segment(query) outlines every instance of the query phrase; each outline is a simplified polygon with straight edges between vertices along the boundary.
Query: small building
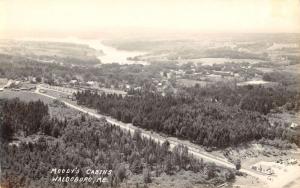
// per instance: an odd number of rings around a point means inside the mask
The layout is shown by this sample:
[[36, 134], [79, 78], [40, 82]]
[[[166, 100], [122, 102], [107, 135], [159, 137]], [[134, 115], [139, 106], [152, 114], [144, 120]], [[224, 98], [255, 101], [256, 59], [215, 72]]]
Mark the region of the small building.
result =
[[46, 93], [46, 90], [42, 89], [39, 89], [39, 92], [42, 93]]
[[72, 80], [71, 79], [70, 84], [75, 84], [79, 82], [76, 80]]
[[290, 126], [290, 128], [294, 129], [294, 128], [298, 127], [298, 124], [293, 122], [292, 122]]
[[93, 81], [88, 81], [87, 84], [91, 86], [95, 84], [95, 82]]
[[75, 99], [77, 98], [73, 95], [69, 95], [68, 94], [67, 99], [69, 99], [73, 101], [77, 100]]
[[36, 77], [30, 76], [28, 76], [28, 81], [32, 83], [36, 83], [37, 81]]
[[292, 165], [297, 164], [297, 160], [293, 158], [291, 158], [287, 160], [287, 164], [288, 164]]
[[128, 84], [127, 83], [125, 87], [127, 88], [125, 89], [130, 89], [132, 87]]
[[21, 87], [20, 90], [27, 91], [31, 90], [30, 89], [26, 87]]
[[215, 71], [214, 69], [213, 73], [216, 75], [227, 76], [233, 76], [233, 73], [232, 72], [222, 71]]

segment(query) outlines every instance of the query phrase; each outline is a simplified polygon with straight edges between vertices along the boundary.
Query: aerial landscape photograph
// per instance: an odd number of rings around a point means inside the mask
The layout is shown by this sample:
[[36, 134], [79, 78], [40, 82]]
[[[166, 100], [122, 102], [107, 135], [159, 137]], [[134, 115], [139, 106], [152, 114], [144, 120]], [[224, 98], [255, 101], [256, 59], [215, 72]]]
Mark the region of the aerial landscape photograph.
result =
[[300, 188], [300, 0], [0, 0], [0, 188], [92, 188], [97, 187], [112, 188]]

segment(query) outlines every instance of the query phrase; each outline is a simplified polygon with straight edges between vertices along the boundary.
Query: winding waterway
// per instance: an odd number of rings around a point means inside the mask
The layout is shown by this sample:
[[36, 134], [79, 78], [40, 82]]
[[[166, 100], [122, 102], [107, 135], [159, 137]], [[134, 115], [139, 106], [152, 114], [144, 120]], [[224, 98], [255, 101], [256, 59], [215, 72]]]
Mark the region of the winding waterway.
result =
[[87, 45], [92, 48], [98, 51], [99, 51], [99, 56], [96, 57], [104, 64], [112, 63], [127, 64], [144, 64], [144, 65], [148, 64], [147, 62], [143, 61], [136, 61], [127, 59], [130, 57], [133, 58], [133, 57], [145, 54], [147, 52], [135, 51], [131, 51], [119, 50], [113, 47], [105, 45], [101, 42], [103, 40], [93, 39], [82, 39], [74, 37], [69, 37], [65, 38], [23, 38], [19, 40], [34, 41], [40, 41], [59, 42], [70, 43]]

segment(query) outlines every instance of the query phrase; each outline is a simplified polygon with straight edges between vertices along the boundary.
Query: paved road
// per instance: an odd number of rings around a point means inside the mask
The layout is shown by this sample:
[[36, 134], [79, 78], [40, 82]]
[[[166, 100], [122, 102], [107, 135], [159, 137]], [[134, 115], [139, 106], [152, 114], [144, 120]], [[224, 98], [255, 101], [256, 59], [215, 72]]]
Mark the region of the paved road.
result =
[[[224, 159], [217, 157], [199, 149], [193, 144], [187, 141], [178, 140], [178, 139], [170, 137], [167, 138], [163, 137], [156, 133], [138, 128], [134, 126], [131, 124], [127, 124], [116, 120], [108, 116], [105, 116], [97, 113], [95, 110], [84, 107], [78, 105], [72, 104], [64, 99], [55, 97], [39, 91], [41, 89], [48, 90], [50, 89], [40, 86], [38, 86], [35, 92], [36, 93], [53, 99], [57, 99], [64, 103], [69, 107], [90, 115], [96, 118], [106, 118], [107, 122], [114, 124], [125, 130], [129, 131], [133, 134], [135, 130], [140, 129], [143, 137], [150, 138], [158, 142], [162, 143], [166, 141], [167, 139], [170, 143], [170, 147], [172, 148], [177, 145], [179, 144], [183, 144], [183, 145], [188, 147], [189, 153], [193, 154], [193, 156], [199, 159], [202, 159], [211, 162], [213, 162], [218, 165], [224, 166], [230, 168], [235, 168], [235, 165], [229, 162]], [[247, 174], [255, 177], [261, 179], [259, 180], [267, 181], [267, 176], [258, 172], [242, 168], [240, 171]], [[62, 94], [62, 91], [58, 91], [56, 92], [61, 92]], [[51, 89], [49, 90], [56, 91], [52, 89]], [[70, 93], [66, 93], [64, 94], [68, 94]]]

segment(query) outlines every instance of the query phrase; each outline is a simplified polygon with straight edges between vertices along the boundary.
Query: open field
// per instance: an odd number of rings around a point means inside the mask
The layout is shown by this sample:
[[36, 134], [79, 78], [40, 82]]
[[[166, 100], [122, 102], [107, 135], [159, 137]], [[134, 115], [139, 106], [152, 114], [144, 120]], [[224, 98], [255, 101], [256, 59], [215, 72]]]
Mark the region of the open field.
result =
[[8, 98], [6, 99], [19, 98], [21, 100], [29, 102], [30, 101], [34, 101], [39, 100], [43, 101], [43, 102], [48, 104], [52, 102], [53, 100], [43, 96], [36, 94], [32, 92], [26, 91], [17, 91], [5, 90], [1, 92], [0, 93], [0, 98]]
[[178, 84], [188, 87], [193, 87], [197, 84], [201, 87], [203, 87], [207, 85], [207, 82], [205, 81], [189, 80], [190, 79], [179, 79], [177, 80]]

